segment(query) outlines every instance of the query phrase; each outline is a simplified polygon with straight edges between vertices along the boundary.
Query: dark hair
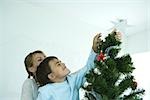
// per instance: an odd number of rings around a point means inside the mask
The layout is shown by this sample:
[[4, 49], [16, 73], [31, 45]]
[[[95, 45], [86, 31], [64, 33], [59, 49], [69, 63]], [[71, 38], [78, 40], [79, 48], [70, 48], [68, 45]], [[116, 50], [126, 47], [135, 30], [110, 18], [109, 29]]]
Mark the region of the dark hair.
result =
[[43, 86], [49, 83], [52, 83], [48, 77], [48, 74], [52, 73], [51, 72], [51, 67], [49, 65], [49, 61], [53, 60], [54, 59], [58, 59], [58, 58], [54, 56], [50, 56], [46, 58], [40, 63], [41, 64], [37, 67], [36, 76], [38, 83], [39, 81], [40, 86]]
[[33, 55], [39, 53], [44, 54], [42, 51], [38, 50], [35, 51], [30, 53], [25, 57], [25, 58], [24, 62], [26, 70], [28, 74], [28, 77], [29, 79], [32, 75], [35, 79], [35, 77], [32, 72], [31, 72], [27, 69], [33, 66]]

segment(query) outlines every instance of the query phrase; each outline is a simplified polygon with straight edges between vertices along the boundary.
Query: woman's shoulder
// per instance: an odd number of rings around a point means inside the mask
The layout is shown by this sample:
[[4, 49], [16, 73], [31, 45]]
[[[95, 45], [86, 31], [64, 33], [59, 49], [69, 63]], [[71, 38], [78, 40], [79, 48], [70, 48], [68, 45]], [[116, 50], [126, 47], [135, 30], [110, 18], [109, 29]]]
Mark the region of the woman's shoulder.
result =
[[33, 79], [28, 78], [23, 82], [26, 83], [34, 83], [36, 81]]
[[[38, 89], [38, 87], [34, 79], [27, 78], [24, 82], [22, 86], [22, 94], [21, 94], [21, 98], [22, 98], [21, 100], [31, 100], [31, 97], [32, 99], [37, 97], [38, 91], [37, 89]], [[28, 99], [26, 99], [27, 97]], [[34, 100], [35, 100], [35, 99]]]
[[23, 86], [27, 87], [25, 86], [31, 86], [35, 85], [33, 86], [37, 85], [34, 79], [33, 79], [28, 78], [24, 81]]

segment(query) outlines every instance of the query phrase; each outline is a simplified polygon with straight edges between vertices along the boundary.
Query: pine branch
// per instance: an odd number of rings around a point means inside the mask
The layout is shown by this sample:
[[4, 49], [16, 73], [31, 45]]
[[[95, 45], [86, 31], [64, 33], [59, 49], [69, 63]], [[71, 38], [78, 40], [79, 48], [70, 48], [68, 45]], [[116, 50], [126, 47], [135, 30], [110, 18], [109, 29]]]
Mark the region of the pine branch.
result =
[[132, 99], [137, 100], [142, 100], [139, 95], [144, 94], [145, 90], [141, 89], [142, 90], [137, 90], [128, 95], [125, 95], [123, 99], [124, 100], [134, 100]]

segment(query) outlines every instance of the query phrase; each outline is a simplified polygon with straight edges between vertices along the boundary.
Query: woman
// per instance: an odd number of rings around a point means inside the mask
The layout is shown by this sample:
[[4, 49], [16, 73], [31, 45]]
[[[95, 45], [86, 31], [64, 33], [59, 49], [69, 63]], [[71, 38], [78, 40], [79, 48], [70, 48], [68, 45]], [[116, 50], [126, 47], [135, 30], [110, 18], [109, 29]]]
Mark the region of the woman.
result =
[[28, 74], [28, 77], [24, 82], [22, 87], [21, 100], [36, 100], [38, 92], [38, 84], [36, 78], [36, 73], [38, 65], [44, 60], [46, 56], [45, 55], [42, 51], [38, 50], [33, 52], [32, 52], [28, 54], [25, 58], [24, 62], [26, 70]]

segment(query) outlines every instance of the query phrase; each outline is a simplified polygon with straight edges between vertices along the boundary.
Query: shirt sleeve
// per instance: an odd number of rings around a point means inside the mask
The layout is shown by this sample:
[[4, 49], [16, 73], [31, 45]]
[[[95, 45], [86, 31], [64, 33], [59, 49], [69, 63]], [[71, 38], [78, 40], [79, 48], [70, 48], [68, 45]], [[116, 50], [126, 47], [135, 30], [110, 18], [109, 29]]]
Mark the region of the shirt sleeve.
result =
[[32, 81], [30, 80], [26, 80], [23, 85], [22, 88], [21, 96], [21, 100], [34, 100], [33, 93], [34, 92], [32, 86]]
[[86, 74], [90, 69], [94, 68], [94, 62], [96, 55], [96, 54], [92, 49], [91, 51], [86, 64], [83, 68], [73, 74], [74, 77], [75, 75], [75, 84], [77, 87], [78, 88], [82, 87], [80, 86], [83, 85], [84, 81], [85, 83], [85, 78], [84, 78]]

